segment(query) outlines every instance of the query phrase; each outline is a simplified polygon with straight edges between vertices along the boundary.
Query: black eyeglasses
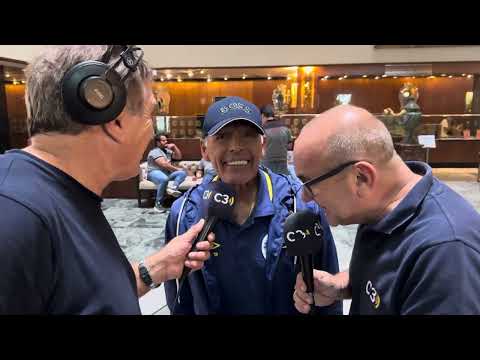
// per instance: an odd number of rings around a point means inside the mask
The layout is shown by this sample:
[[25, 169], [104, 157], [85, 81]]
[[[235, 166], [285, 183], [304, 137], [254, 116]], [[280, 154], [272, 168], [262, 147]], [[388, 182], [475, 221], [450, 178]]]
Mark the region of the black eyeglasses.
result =
[[303, 188], [307, 189], [309, 196], [314, 197], [313, 190], [312, 192], [311, 186], [312, 186], [327, 179], [336, 175], [342, 171], [349, 166], [355, 164], [361, 160], [356, 160], [354, 161], [350, 161], [340, 165], [337, 167], [326, 173], [322, 175], [307, 181], [302, 184], [302, 190]]

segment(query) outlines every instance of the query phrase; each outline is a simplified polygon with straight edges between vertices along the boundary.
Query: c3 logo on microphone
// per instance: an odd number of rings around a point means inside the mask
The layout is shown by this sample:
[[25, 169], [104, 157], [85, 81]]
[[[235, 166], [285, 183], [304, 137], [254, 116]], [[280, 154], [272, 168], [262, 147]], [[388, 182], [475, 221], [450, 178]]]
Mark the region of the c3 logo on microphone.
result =
[[305, 239], [307, 235], [310, 235], [310, 233], [308, 229], [304, 230], [306, 231], [299, 230], [287, 232], [286, 239], [291, 242], [295, 242], [297, 239], [298, 238]]
[[[302, 240], [306, 238], [307, 235], [310, 235], [310, 231], [309, 229], [305, 229], [304, 231], [300, 230], [292, 231], [287, 233], [286, 235], [286, 239], [291, 242], [295, 242], [296, 240], [301, 238]], [[318, 222], [314, 224], [313, 232], [317, 237], [319, 236], [323, 236], [323, 231], [321, 226]]]
[[379, 308], [381, 302], [380, 297], [373, 285], [371, 281], [368, 281], [366, 284], [366, 293], [369, 297], [369, 298], [372, 303], [374, 307], [374, 309], [378, 309], [378, 306]]
[[209, 200], [212, 196], [213, 195], [213, 200], [218, 203], [220, 203], [226, 205], [233, 206], [234, 204], [234, 197], [227, 194], [215, 193], [214, 196], [212, 190], [205, 190], [203, 194], [203, 199], [205, 200]]

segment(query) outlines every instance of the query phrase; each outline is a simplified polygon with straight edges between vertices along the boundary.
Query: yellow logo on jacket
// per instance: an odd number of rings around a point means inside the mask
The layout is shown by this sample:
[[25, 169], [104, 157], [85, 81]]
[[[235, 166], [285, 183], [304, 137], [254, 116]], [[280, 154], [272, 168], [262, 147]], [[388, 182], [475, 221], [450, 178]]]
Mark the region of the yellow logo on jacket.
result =
[[381, 301], [380, 296], [370, 280], [366, 283], [366, 293], [369, 297], [369, 298], [373, 305], [374, 309], [378, 309], [381, 303]]

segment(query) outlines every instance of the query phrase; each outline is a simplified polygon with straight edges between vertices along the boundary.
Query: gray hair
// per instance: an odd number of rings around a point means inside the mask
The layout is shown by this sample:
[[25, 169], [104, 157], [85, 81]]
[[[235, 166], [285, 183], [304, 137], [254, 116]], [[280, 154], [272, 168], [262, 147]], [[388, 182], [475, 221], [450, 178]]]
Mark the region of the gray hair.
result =
[[384, 163], [388, 161], [394, 156], [395, 152], [391, 135], [383, 124], [379, 124], [379, 126], [370, 128], [364, 127], [352, 129], [352, 133], [335, 133], [328, 137], [325, 149], [326, 152], [325, 157], [328, 162], [337, 165], [354, 160], [369, 160], [378, 163]]
[[[65, 112], [61, 92], [61, 84], [63, 76], [71, 68], [82, 61], [93, 60], [100, 61], [109, 47], [108, 45], [72, 45], [67, 46], [50, 46], [39, 56], [34, 59], [26, 68], [26, 94], [27, 120], [30, 136], [37, 134], [52, 132], [77, 135], [90, 126], [74, 122], [69, 114]], [[144, 105], [143, 82], [152, 79], [151, 71], [145, 61], [141, 60], [138, 65], [137, 71], [129, 76], [125, 82], [127, 90], [127, 101], [126, 110], [134, 114], [141, 113]], [[113, 64], [119, 58], [120, 52], [115, 47], [109, 64]], [[115, 70], [122, 76], [128, 71], [122, 62]]]

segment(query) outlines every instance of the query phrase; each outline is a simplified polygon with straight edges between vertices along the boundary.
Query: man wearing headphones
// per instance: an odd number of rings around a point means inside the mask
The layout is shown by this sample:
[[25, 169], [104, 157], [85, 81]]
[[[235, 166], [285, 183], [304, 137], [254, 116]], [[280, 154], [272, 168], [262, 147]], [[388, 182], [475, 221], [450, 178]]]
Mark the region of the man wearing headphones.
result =
[[[203, 226], [202, 220], [159, 251], [137, 264], [130, 264], [121, 249], [113, 232], [101, 210], [102, 193], [109, 183], [130, 178], [136, 175], [142, 154], [153, 135], [152, 116], [155, 101], [151, 89], [151, 73], [142, 58], [142, 50], [131, 46], [60, 46], [49, 48], [28, 66], [26, 99], [31, 145], [22, 150], [13, 150], [0, 157], [0, 246], [0, 314], [140, 314], [138, 298], [162, 282], [179, 277], [184, 266], [198, 270], [209, 256], [210, 242], [197, 243], [196, 251], [190, 252], [192, 242]], [[215, 240], [212, 234], [208, 241]]]
[[[325, 233], [323, 253], [314, 256], [315, 267], [334, 273], [338, 272], [338, 262], [335, 245], [323, 211], [315, 203], [305, 204], [297, 193], [301, 186], [290, 177], [273, 173], [267, 168], [259, 167], [262, 151], [262, 137], [264, 133], [259, 109], [253, 104], [239, 97], [227, 97], [210, 105], [206, 114], [203, 127], [205, 138], [202, 145], [205, 156], [213, 165], [218, 175], [210, 181], [221, 181], [232, 186], [236, 194], [232, 221], [220, 220], [215, 227], [216, 242], [213, 248], [213, 255], [201, 271], [190, 274], [180, 290], [179, 301], [175, 302], [178, 289], [176, 281], [165, 282], [165, 288], [168, 306], [173, 314], [226, 314], [230, 315], [253, 314], [297, 314], [292, 297], [297, 271], [294, 258], [286, 254], [283, 238], [283, 225], [288, 215], [297, 210], [308, 208], [320, 217]], [[197, 187], [191, 189], [173, 203], [166, 225], [166, 242], [185, 232], [201, 218], [205, 217], [202, 196], [208, 183], [204, 182]], [[342, 301], [318, 309], [318, 314], [342, 314]]]

